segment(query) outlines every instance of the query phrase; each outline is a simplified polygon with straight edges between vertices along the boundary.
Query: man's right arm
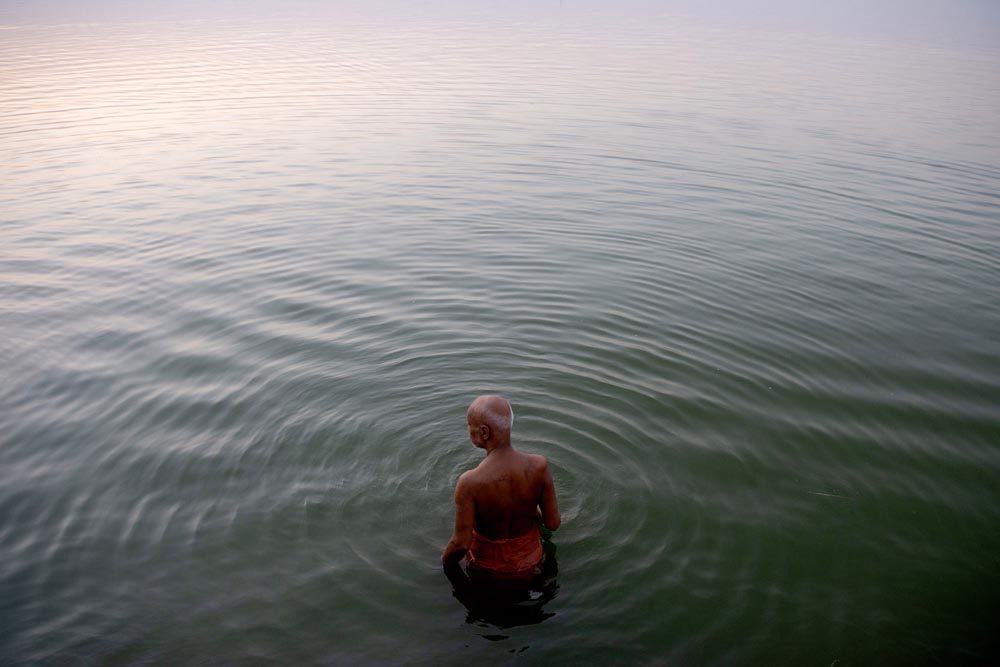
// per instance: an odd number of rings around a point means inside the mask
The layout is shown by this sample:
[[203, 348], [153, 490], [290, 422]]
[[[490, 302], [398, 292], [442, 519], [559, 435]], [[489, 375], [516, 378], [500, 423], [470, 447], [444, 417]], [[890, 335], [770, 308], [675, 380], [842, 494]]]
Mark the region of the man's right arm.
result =
[[456, 563], [462, 559], [471, 545], [475, 511], [475, 502], [471, 487], [464, 473], [456, 483], [455, 500], [455, 525], [453, 534], [442, 555], [442, 561], [447, 564]]
[[561, 523], [561, 518], [558, 507], [553, 479], [550, 472], [547, 461], [543, 458], [542, 477], [542, 482], [543, 486], [539, 505], [541, 513], [542, 524], [550, 531], [556, 531], [559, 527]]

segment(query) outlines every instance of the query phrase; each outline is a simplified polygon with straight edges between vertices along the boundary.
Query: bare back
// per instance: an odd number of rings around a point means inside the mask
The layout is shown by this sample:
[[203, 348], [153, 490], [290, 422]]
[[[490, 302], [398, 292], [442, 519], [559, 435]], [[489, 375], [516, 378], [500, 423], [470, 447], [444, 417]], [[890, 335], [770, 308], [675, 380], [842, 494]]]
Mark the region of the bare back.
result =
[[475, 531], [490, 539], [504, 539], [517, 537], [531, 530], [536, 519], [537, 508], [541, 507], [544, 512], [544, 497], [547, 483], [552, 485], [545, 457], [523, 453], [509, 448], [494, 453], [482, 461], [478, 467], [462, 475], [475, 501]]

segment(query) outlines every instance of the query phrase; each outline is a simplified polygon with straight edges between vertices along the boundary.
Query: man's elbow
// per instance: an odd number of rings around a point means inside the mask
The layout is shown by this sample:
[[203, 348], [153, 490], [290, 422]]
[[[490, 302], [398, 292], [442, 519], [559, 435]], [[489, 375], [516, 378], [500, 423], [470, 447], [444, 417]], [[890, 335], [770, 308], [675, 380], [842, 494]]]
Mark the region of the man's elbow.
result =
[[561, 524], [561, 518], [558, 514], [554, 517], [546, 517], [545, 526], [548, 530], [555, 532]]
[[467, 550], [446, 550], [441, 557], [441, 562], [447, 565], [459, 563], [465, 555]]
[[460, 540], [452, 539], [448, 544], [442, 554], [441, 560], [445, 563], [452, 563], [460, 561], [464, 557], [471, 545], [471, 540]]

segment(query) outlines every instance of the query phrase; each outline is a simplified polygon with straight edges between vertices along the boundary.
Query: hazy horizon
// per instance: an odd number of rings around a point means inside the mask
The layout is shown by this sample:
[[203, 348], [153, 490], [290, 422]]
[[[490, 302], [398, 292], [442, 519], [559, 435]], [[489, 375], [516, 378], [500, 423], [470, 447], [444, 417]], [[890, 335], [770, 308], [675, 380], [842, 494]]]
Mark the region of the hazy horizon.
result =
[[389, 17], [429, 17], [529, 19], [576, 16], [598, 11], [605, 18], [610, 12], [621, 16], [668, 15], [762, 28], [828, 33], [851, 34], [870, 37], [925, 40], [937, 44], [993, 49], [1000, 43], [1000, 3], [983, 0], [877, 0], [873, 2], [855, 0], [833, 3], [810, 0], [760, 0], [756, 2], [725, 0], [708, 3], [686, 0], [608, 2], [604, 0], [547, 0], [540, 2], [516, 0], [512, 2], [435, 0], [408, 3], [400, 0], [376, 0], [359, 7], [358, 3], [339, 0], [323, 3], [312, 0], [252, 0], [248, 2], [225, 1], [208, 4], [194, 0], [168, 0], [137, 5], [125, 0], [44, 0], [37, 2], [25, 0], [5, 0], [0, 3], [0, 25], [47, 24], [86, 22], [246, 18], [251, 17], [288, 18], [302, 17], [331, 18], [344, 13]]

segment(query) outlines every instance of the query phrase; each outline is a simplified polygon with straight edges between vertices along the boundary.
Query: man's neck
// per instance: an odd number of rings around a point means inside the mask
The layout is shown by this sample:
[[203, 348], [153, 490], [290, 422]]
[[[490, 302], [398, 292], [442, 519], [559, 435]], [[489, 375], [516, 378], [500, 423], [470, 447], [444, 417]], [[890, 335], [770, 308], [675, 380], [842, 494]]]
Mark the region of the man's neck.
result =
[[492, 454], [502, 454], [503, 452], [512, 451], [513, 447], [509, 441], [493, 446], [487, 446], [486, 451], [486, 456], [490, 456]]

